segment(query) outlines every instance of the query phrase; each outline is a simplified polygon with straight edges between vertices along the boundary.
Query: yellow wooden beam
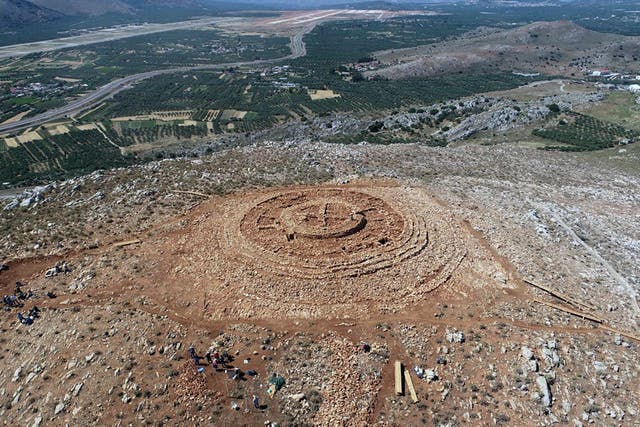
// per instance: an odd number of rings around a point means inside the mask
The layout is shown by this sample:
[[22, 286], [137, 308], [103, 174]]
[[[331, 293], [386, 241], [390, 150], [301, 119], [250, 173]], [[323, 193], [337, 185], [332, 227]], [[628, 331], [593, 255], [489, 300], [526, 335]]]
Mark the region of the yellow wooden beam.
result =
[[395, 362], [395, 391], [396, 395], [403, 395], [404, 393], [402, 379], [402, 365], [401, 361], [397, 360]]
[[411, 397], [413, 403], [417, 403], [418, 402], [418, 398], [415, 389], [410, 375], [410, 371], [405, 369], [404, 372], [405, 381]]
[[137, 239], [132, 240], [119, 242], [118, 242], [112, 245], [116, 248], [119, 248], [136, 244], [138, 244], [142, 243], [141, 240]]

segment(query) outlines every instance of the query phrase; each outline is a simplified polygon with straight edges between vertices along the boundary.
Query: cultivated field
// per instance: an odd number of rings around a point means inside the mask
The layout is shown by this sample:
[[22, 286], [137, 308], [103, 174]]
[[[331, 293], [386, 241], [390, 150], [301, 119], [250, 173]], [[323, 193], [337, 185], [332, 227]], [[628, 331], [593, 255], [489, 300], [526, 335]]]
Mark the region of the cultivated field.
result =
[[313, 100], [332, 99], [341, 97], [341, 95], [331, 90], [321, 90], [309, 89], [308, 93], [312, 101]]

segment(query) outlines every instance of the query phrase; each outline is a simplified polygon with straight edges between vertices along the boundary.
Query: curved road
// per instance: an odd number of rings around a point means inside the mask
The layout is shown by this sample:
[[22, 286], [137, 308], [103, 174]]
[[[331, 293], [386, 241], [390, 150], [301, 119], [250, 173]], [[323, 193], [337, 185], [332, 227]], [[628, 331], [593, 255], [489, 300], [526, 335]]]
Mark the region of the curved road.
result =
[[139, 82], [159, 75], [200, 70], [212, 70], [243, 66], [252, 66], [273, 63], [298, 58], [306, 55], [306, 47], [302, 38], [316, 26], [314, 24], [306, 27], [301, 31], [292, 36], [290, 44], [291, 54], [280, 58], [230, 63], [205, 65], [190, 67], [177, 67], [151, 71], [135, 74], [115, 80], [80, 98], [71, 102], [65, 106], [50, 110], [35, 116], [11, 123], [0, 125], [0, 133], [4, 134], [18, 131], [70, 115], [79, 113], [90, 109], [107, 99]]

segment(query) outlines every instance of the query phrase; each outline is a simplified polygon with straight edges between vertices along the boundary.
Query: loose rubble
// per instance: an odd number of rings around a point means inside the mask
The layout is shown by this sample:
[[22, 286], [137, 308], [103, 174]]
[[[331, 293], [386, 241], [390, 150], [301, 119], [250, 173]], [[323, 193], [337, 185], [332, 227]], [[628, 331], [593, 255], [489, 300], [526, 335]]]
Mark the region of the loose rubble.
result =
[[[638, 290], [637, 196], [640, 185], [637, 169], [624, 167], [617, 156], [548, 153], [520, 147], [498, 146], [429, 147], [422, 145], [338, 145], [303, 139], [261, 141], [196, 159], [174, 159], [87, 175], [51, 186], [40, 199], [2, 212], [2, 294], [16, 297], [0, 315], [3, 351], [0, 358], [0, 417], [14, 425], [95, 425], [159, 423], [175, 425], [231, 425], [350, 424], [413, 425], [503, 424], [638, 425], [639, 409], [637, 336], [640, 325], [629, 290]], [[387, 218], [412, 218], [428, 205], [430, 214], [412, 228], [432, 240], [412, 258], [386, 257], [396, 263], [383, 270], [384, 282], [363, 263], [360, 277], [354, 269], [336, 285], [330, 270], [306, 290], [300, 271], [321, 261], [313, 246], [304, 246], [306, 259], [288, 267], [265, 261], [241, 262], [260, 248], [278, 249], [253, 234], [232, 234], [233, 207], [245, 213], [267, 198], [290, 192], [292, 182], [297, 190], [322, 183], [322, 188], [358, 189], [386, 202]], [[565, 306], [562, 301], [523, 282], [526, 277], [585, 303], [617, 333], [543, 303]], [[393, 361], [401, 359], [413, 379], [419, 403], [393, 392]], [[434, 278], [421, 273], [431, 249], [431, 255], [453, 253], [446, 263], [426, 265], [442, 267], [442, 284], [428, 293], [421, 286]], [[234, 358], [227, 372], [215, 370], [203, 356], [214, 343]], [[367, 240], [372, 255], [382, 254], [399, 234], [388, 233], [389, 241]], [[214, 242], [212, 233], [189, 234], [191, 230], [207, 230], [214, 220], [223, 225], [224, 238]], [[17, 317], [36, 307], [41, 311], [31, 325], [21, 324]], [[15, 281], [21, 281], [34, 295], [22, 301], [15, 292]], [[286, 381], [274, 394], [267, 394], [273, 373]], [[231, 267], [220, 271], [210, 260], [224, 257]], [[274, 233], [273, 241], [286, 248], [286, 233]], [[197, 366], [187, 351], [192, 343], [200, 359]], [[275, 291], [283, 296], [280, 306], [268, 301]], [[228, 217], [211, 215], [226, 206]], [[210, 198], [175, 190], [212, 194]], [[45, 277], [55, 265], [63, 270]], [[245, 376], [234, 379], [236, 366]]]

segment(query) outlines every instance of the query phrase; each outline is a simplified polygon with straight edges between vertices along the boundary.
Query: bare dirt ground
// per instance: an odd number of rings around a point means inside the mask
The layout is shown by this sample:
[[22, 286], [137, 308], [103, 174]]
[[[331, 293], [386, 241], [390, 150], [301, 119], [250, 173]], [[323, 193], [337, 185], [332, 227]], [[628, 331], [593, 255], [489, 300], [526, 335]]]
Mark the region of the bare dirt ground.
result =
[[[640, 329], [637, 304], [640, 227], [637, 215], [639, 176], [615, 150], [586, 155], [543, 152], [510, 146], [433, 148], [416, 145], [349, 146], [285, 140], [223, 151], [201, 159], [167, 161], [89, 175], [41, 191], [42, 196], [26, 207], [3, 211], [2, 257], [10, 268], [0, 272], [1, 294], [11, 294], [18, 279], [36, 295], [21, 308], [0, 313], [0, 416], [13, 425], [262, 425], [266, 422], [282, 425], [549, 425], [554, 424], [637, 425], [640, 402], [636, 337]], [[235, 358], [229, 363], [246, 373], [237, 381], [207, 365], [200, 374], [186, 351], [191, 343], [201, 357], [212, 343]], [[411, 372], [419, 403], [394, 393], [393, 362], [400, 359]], [[273, 372], [285, 378], [286, 385], [270, 399], [265, 392]], [[36, 305], [42, 310], [32, 325], [21, 325], [15, 316]], [[72, 271], [45, 278], [45, 271], [64, 260]], [[527, 279], [570, 297], [562, 300], [525, 283]], [[252, 407], [252, 395], [260, 397], [260, 408]], [[134, 240], [124, 247], [114, 243]]]

